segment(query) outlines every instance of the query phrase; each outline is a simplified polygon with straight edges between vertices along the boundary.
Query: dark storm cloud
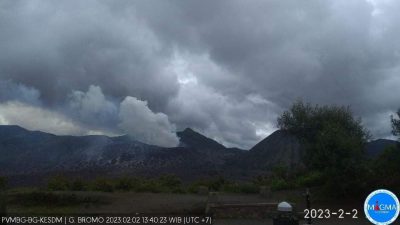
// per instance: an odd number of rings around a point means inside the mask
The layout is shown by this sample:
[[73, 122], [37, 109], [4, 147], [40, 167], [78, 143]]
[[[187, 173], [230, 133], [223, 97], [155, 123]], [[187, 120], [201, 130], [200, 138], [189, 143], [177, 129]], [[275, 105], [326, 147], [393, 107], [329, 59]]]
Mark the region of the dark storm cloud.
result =
[[91, 84], [100, 85], [106, 94], [122, 98], [129, 95], [150, 99], [155, 108], [161, 105], [174, 95], [177, 89], [176, 79], [170, 74], [165, 74], [162, 70], [165, 63], [163, 55], [168, 52], [152, 33], [132, 14], [115, 12], [107, 5], [97, 1], [62, 2], [44, 1], [39, 2], [17, 1], [9, 1], [2, 4], [0, 27], [2, 31], [0, 38], [0, 47], [2, 51], [0, 62], [0, 76], [4, 79], [9, 79], [38, 89], [42, 94], [42, 99], [50, 104], [54, 104], [65, 99], [72, 89], [85, 90]]
[[[357, 116], [361, 116], [376, 137], [388, 136], [390, 132], [389, 115], [400, 106], [399, 96], [400, 48], [398, 41], [400, 32], [399, 3], [395, 1], [334, 0], [282, 1], [197, 0], [179, 1], [95, 1], [0, 1], [0, 101], [4, 102], [2, 116], [9, 115], [17, 108], [29, 109], [16, 103], [4, 105], [11, 101], [40, 107], [34, 112], [52, 111], [55, 118], [65, 118], [70, 120], [67, 130], [73, 130], [113, 133], [133, 132], [145, 140], [153, 139], [142, 135], [133, 124], [139, 121], [142, 128], [163, 134], [169, 130], [180, 129], [190, 126], [226, 144], [244, 147], [249, 147], [274, 130], [276, 116], [296, 99], [301, 98], [312, 103], [350, 105]], [[176, 143], [175, 137], [165, 135], [154, 143]], [[129, 113], [141, 115], [143, 120], [129, 120]], [[5, 122], [16, 121], [11, 118], [2, 118]]]
[[[395, 74], [399, 68], [398, 17], [399, 2], [393, 1], [386, 1], [382, 3], [358, 0], [352, 1], [255, 1], [248, 2], [240, 1], [187, 1], [173, 2], [172, 13], [164, 12], [166, 18], [159, 14], [155, 17], [149, 15], [155, 7], [157, 12], [161, 6], [154, 1], [146, 2], [147, 10], [141, 11], [157, 29], [165, 39], [181, 43], [194, 52], [198, 52], [200, 47], [210, 58], [214, 62], [226, 69], [236, 83], [218, 82], [218, 78], [203, 76], [197, 78], [204, 83], [223, 93], [239, 98], [254, 92], [275, 103], [283, 109], [287, 108], [295, 99], [301, 98], [312, 103], [350, 105], [358, 116], [363, 117], [367, 125], [377, 136], [388, 135], [390, 130], [387, 119], [390, 113], [400, 106], [400, 101], [392, 96], [398, 96], [400, 83]], [[180, 28], [171, 27], [168, 20], [183, 22]]]

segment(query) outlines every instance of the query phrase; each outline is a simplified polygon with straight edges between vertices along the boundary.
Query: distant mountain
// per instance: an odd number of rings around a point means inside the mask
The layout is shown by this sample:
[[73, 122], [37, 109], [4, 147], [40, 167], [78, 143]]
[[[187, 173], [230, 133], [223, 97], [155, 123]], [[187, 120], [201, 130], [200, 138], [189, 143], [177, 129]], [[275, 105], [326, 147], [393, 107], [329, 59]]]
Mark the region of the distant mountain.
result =
[[281, 130], [277, 130], [269, 136], [260, 142], [250, 149], [250, 155], [256, 158], [267, 159], [264, 166], [275, 165], [281, 164], [279, 165], [293, 166], [301, 163], [302, 149], [300, 143], [297, 138], [286, 131]]
[[[30, 131], [17, 126], [0, 126], [0, 175], [30, 177], [32, 181], [37, 176], [43, 176], [61, 172], [71, 174], [89, 174], [89, 177], [98, 176], [115, 176], [126, 175], [157, 176], [161, 174], [173, 173], [185, 179], [195, 179], [206, 176], [222, 175], [228, 178], [243, 179], [248, 179], [256, 175], [268, 173], [270, 169], [278, 165], [282, 165], [292, 169], [304, 166], [302, 162], [303, 149], [296, 137], [285, 131], [280, 130], [276, 131], [261, 141], [248, 151], [244, 151], [236, 148], [227, 148], [221, 144], [189, 128], [177, 133], [180, 139], [180, 146], [173, 148], [165, 148], [142, 143], [129, 136], [110, 137], [98, 135], [90, 136], [59, 136], [38, 131]], [[386, 147], [399, 142], [388, 140], [380, 139], [367, 144], [367, 153], [374, 158]]]
[[180, 132], [182, 147], [170, 148], [165, 148], [142, 143], [129, 136], [110, 137], [104, 136], [59, 136], [37, 131], [30, 131], [17, 126], [0, 126], [0, 175], [12, 176], [45, 174], [61, 172], [83, 174], [84, 171], [103, 176], [128, 174], [133, 175], [153, 176], [168, 173], [173, 173], [185, 177], [194, 179], [195, 177], [224, 173], [223, 168], [227, 161], [244, 152], [239, 150], [229, 149], [218, 143], [190, 129]]
[[400, 144], [398, 141], [391, 140], [385, 139], [376, 139], [378, 140], [371, 141], [367, 144], [366, 148], [366, 152], [368, 156], [372, 157], [376, 157], [385, 150], [385, 148], [392, 146], [395, 146]]
[[244, 155], [239, 158], [236, 158], [232, 164], [236, 167], [246, 168], [247, 171], [251, 171], [251, 173], [266, 173], [271, 169], [276, 166], [285, 166], [294, 169], [302, 165], [301, 158], [302, 153], [302, 149], [300, 144], [297, 138], [285, 131], [278, 130], [273, 133], [261, 141], [252, 148]]
[[184, 131], [178, 132], [177, 131], [177, 135], [180, 139], [180, 146], [185, 147], [191, 147], [199, 149], [226, 149], [224, 148], [226, 147], [219, 143], [214, 140], [207, 137], [195, 131], [190, 128], [186, 128]]

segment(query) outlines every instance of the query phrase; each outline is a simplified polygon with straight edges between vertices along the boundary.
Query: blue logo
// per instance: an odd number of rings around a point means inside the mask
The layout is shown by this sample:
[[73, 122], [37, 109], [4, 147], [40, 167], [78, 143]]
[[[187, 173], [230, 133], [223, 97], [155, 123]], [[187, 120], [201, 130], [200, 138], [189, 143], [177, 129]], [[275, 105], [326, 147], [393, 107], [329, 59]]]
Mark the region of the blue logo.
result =
[[392, 223], [396, 220], [399, 215], [399, 201], [397, 197], [391, 191], [380, 189], [382, 190], [377, 190], [373, 192], [369, 195], [365, 201], [364, 206], [364, 211], [366, 216], [371, 223], [378, 225], [388, 225]]

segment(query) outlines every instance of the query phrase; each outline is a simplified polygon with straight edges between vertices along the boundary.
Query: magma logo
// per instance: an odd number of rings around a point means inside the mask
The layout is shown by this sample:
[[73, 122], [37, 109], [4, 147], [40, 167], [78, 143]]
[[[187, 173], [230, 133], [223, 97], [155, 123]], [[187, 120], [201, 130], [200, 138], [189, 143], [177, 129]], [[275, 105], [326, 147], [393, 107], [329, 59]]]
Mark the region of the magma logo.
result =
[[377, 190], [371, 193], [367, 198], [364, 204], [364, 211], [368, 220], [374, 224], [381, 225], [387, 225], [393, 223], [397, 218], [399, 214], [399, 201], [397, 197], [390, 191], [381, 189], [382, 190]]

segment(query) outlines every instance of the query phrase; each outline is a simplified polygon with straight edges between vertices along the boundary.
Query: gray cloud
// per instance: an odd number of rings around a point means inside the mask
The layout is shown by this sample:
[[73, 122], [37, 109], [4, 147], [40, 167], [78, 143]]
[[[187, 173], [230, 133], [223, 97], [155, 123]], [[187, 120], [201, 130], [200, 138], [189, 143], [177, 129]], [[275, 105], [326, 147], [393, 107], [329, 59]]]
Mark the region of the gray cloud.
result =
[[114, 125], [119, 122], [118, 115], [119, 110], [118, 107], [118, 103], [112, 101], [107, 99], [99, 86], [95, 86], [91, 85], [87, 91], [88, 92], [77, 91], [73, 91], [69, 96], [68, 109], [69, 115], [86, 124], [92, 127], [96, 127], [99, 129], [112, 129], [116, 126]]
[[[400, 48], [398, 41], [400, 34], [399, 2], [394, 0], [382, 1], [369, 0], [295, 1], [269, 1], [255, 0], [250, 2], [238, 0], [138, 1], [120, 1], [116, 2], [87, 0], [89, 1], [39, 1], [0, 1], [0, 101], [3, 105], [10, 101], [47, 112], [52, 112], [81, 128], [80, 134], [92, 130], [118, 134], [132, 126], [120, 121], [124, 111], [148, 114], [147, 123], [135, 127], [134, 134], [160, 129], [169, 144], [175, 141], [175, 137], [169, 135], [170, 130], [192, 127], [230, 146], [250, 147], [274, 130], [275, 118], [296, 99], [301, 98], [312, 103], [350, 105], [357, 116], [362, 117], [366, 125], [376, 137], [386, 137], [390, 135], [389, 115], [400, 106], [399, 96]], [[137, 98], [147, 102], [146, 108]], [[138, 105], [142, 105], [142, 110], [135, 110]]]
[[7, 79], [36, 88], [42, 93], [42, 100], [53, 105], [65, 99], [71, 90], [83, 90], [92, 84], [100, 86], [107, 95], [111, 95], [122, 99], [128, 95], [146, 98], [154, 108], [161, 109], [164, 103], [175, 94], [177, 87], [176, 79], [163, 71], [168, 50], [146, 26], [129, 11], [123, 12], [114, 10], [104, 2], [90, 0], [82, 2], [66, 2], [57, 3], [50, 1], [37, 2], [11, 1], [3, 3], [0, 18], [0, 28], [2, 32], [0, 39], [0, 48], [3, 54], [0, 55], [0, 78]]
[[28, 87], [22, 84], [17, 84], [12, 82], [8, 80], [0, 80], [0, 102], [7, 101], [15, 101], [24, 102], [36, 105], [40, 103], [40, 95], [39, 91], [31, 87]]

